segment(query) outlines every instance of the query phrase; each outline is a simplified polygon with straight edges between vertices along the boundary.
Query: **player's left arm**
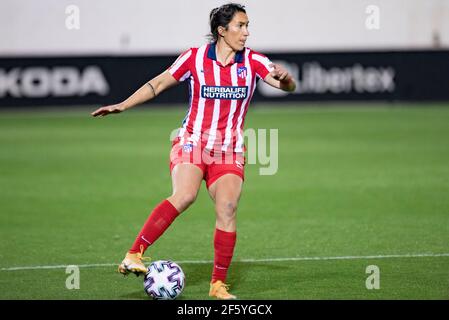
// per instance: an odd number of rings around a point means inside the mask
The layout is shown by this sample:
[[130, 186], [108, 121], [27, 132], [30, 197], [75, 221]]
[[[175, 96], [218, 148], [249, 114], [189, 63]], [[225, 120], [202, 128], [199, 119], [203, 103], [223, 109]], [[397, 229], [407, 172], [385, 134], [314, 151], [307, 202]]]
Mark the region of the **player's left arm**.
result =
[[296, 82], [292, 76], [282, 65], [278, 64], [271, 63], [269, 67], [273, 70], [265, 76], [264, 81], [273, 87], [280, 89], [284, 91], [291, 92], [295, 91], [296, 87]]

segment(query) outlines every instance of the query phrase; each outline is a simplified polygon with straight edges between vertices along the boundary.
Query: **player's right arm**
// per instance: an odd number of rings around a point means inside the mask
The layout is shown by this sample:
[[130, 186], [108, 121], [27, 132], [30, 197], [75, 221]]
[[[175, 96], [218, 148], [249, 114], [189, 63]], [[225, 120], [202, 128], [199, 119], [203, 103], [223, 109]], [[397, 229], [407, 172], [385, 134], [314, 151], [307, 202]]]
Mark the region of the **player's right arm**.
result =
[[154, 98], [162, 92], [167, 89], [179, 83], [167, 70], [145, 84], [124, 101], [117, 104], [105, 106], [98, 109], [91, 113], [92, 116], [105, 116], [112, 113], [119, 113], [140, 104], [150, 100]]

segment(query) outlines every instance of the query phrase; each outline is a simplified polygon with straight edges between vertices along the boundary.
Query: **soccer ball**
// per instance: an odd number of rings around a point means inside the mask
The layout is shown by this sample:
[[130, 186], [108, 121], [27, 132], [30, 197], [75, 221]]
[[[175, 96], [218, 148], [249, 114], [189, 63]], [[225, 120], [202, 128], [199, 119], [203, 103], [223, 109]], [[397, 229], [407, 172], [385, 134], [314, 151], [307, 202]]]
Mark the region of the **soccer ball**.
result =
[[154, 299], [159, 300], [172, 300], [178, 297], [183, 291], [185, 284], [185, 276], [183, 271], [179, 265], [174, 262], [165, 260], [160, 260], [151, 263], [144, 278], [144, 289], [147, 294]]

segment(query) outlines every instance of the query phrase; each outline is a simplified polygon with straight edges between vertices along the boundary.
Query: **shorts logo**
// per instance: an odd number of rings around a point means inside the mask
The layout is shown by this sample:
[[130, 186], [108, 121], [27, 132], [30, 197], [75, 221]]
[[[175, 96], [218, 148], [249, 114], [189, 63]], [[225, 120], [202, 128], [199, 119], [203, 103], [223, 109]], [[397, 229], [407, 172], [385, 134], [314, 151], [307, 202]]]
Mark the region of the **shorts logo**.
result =
[[235, 161], [235, 162], [238, 168], [239, 167], [241, 169], [243, 169], [243, 165], [238, 161]]
[[237, 70], [238, 77], [243, 78], [241, 79], [245, 79], [247, 75], [247, 68], [243, 66], [244, 67], [239, 67]]
[[237, 100], [242, 100], [247, 97], [248, 87], [246, 86], [211, 86], [203, 85], [201, 88], [201, 98], [214, 99]]
[[183, 148], [183, 152], [188, 152], [188, 153], [192, 152], [193, 148], [193, 144], [191, 143], [187, 143], [189, 144], [185, 144], [181, 147]]

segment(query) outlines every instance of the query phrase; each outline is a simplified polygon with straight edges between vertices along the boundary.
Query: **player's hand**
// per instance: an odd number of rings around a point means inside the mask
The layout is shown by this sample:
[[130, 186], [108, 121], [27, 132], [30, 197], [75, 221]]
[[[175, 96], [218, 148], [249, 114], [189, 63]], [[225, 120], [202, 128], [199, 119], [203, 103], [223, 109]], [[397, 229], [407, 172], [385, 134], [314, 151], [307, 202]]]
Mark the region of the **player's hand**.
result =
[[273, 78], [277, 80], [282, 81], [288, 80], [291, 76], [287, 70], [282, 66], [278, 64], [271, 63], [269, 66], [274, 69], [270, 72], [270, 73]]
[[113, 105], [105, 106], [98, 109], [91, 113], [91, 115], [95, 117], [100, 116], [100, 117], [105, 116], [112, 113], [119, 113], [125, 110], [124, 106], [121, 104], [115, 104]]

